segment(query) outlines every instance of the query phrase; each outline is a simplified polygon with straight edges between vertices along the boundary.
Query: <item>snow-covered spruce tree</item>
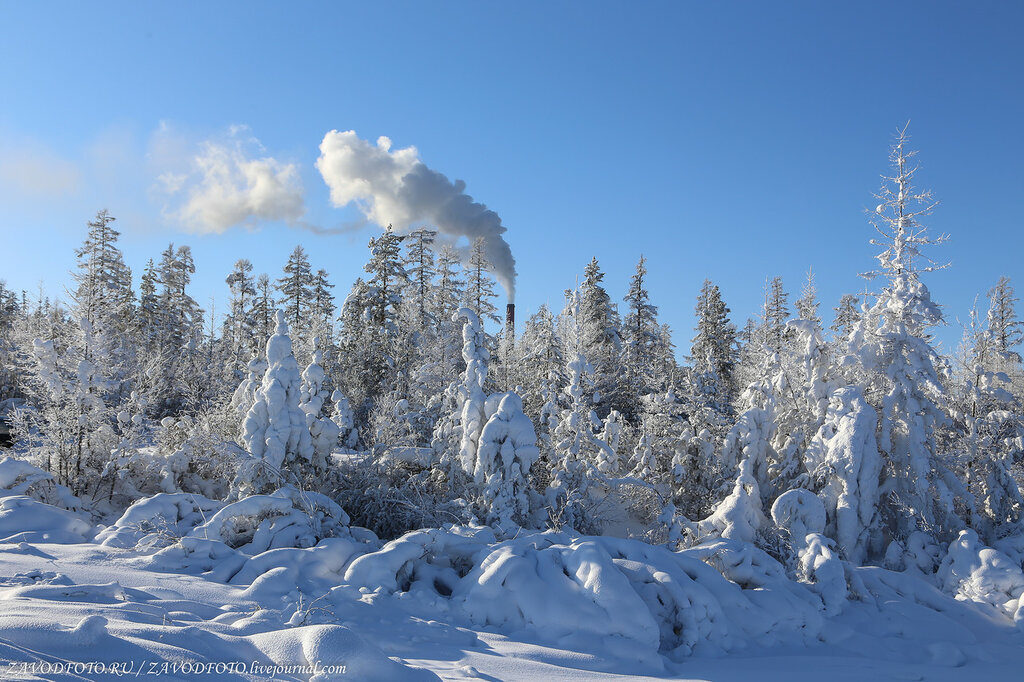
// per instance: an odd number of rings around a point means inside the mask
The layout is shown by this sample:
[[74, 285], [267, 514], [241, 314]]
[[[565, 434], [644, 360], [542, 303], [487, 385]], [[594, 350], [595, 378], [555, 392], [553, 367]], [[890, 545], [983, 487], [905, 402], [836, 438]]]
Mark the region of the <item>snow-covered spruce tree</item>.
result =
[[801, 297], [795, 303], [798, 318], [812, 322], [820, 327], [821, 323], [820, 317], [818, 313], [819, 303], [817, 296], [817, 289], [815, 283], [813, 269], [809, 269], [807, 275], [807, 279], [801, 292]]
[[859, 302], [858, 297], [852, 294], [843, 294], [838, 304], [834, 309], [834, 319], [833, 324], [829, 327], [833, 334], [834, 343], [838, 346], [845, 344], [854, 325], [860, 319]]
[[[155, 300], [155, 327], [146, 334], [147, 338], [155, 339], [154, 345], [147, 350], [146, 364], [150, 367], [150, 374], [158, 376], [153, 382], [149, 403], [156, 414], [175, 415], [187, 409], [184, 383], [195, 378], [190, 372], [197, 362], [193, 356], [199, 351], [199, 341], [203, 326], [203, 311], [189, 294], [187, 289], [196, 270], [189, 246], [181, 246], [176, 249], [171, 243], [163, 252], [156, 273], [157, 282], [161, 285]], [[206, 377], [211, 383], [213, 377]]]
[[692, 342], [690, 355], [697, 394], [693, 401], [708, 407], [720, 414], [728, 414], [731, 410], [733, 376], [737, 360], [736, 331], [728, 316], [729, 310], [721, 299], [719, 288], [709, 280], [705, 280], [696, 304], [697, 333]]
[[371, 360], [375, 352], [368, 308], [369, 287], [362, 278], [357, 278], [341, 307], [339, 337], [339, 355], [342, 360], [337, 377], [338, 383], [350, 400], [358, 422], [362, 421], [367, 412], [371, 394], [375, 389], [377, 374]]
[[777, 398], [776, 416], [777, 430], [773, 443], [775, 458], [768, 464], [772, 493], [780, 492], [793, 485], [803, 471], [800, 462], [811, 438], [818, 430], [824, 421], [829, 402], [829, 394], [835, 389], [827, 345], [822, 337], [819, 323], [813, 319], [801, 318], [787, 322], [789, 339], [786, 351], [780, 360], [774, 355], [765, 367]]
[[546, 304], [542, 304], [538, 311], [526, 320], [520, 345], [522, 352], [518, 380], [524, 389], [523, 398], [524, 408], [531, 419], [538, 420], [543, 407], [551, 399], [547, 392], [560, 390], [564, 384], [564, 373], [565, 361], [563, 351], [563, 343], [557, 332], [554, 317]]
[[[305, 415], [306, 424], [312, 440], [313, 454], [311, 461], [314, 470], [322, 470], [327, 467], [328, 459], [333, 449], [337, 446], [340, 432], [339, 425], [332, 420], [329, 407], [332, 392], [329, 387], [329, 380], [322, 366], [322, 352], [314, 349], [312, 361], [303, 371], [301, 377], [301, 389], [299, 407]], [[316, 348], [319, 340], [314, 338], [312, 347]]]
[[486, 345], [486, 337], [481, 320], [474, 311], [468, 308], [461, 308], [453, 321], [463, 320], [463, 343], [462, 356], [466, 366], [462, 381], [457, 387], [457, 406], [459, 437], [458, 460], [466, 473], [472, 474], [476, 470], [477, 452], [480, 440], [480, 434], [486, 421], [486, 403], [487, 397], [484, 391], [490, 355]]
[[[409, 372], [409, 399], [422, 406], [425, 413], [436, 420], [443, 408], [445, 390], [454, 383], [463, 369], [461, 354], [461, 326], [452, 320], [462, 301], [462, 282], [459, 278], [460, 265], [457, 252], [448, 244], [443, 244], [435, 257], [424, 242], [423, 253], [416, 255], [420, 250], [415, 238], [411, 236], [406, 258], [412, 264], [410, 283], [404, 313], [407, 321], [406, 337], [411, 339], [415, 356]], [[421, 314], [419, 295], [422, 287], [425, 294], [424, 307]], [[428, 323], [427, 328], [420, 328], [423, 321]], [[436, 275], [436, 282], [429, 279]]]
[[615, 475], [619, 473], [620, 466], [618, 452], [621, 442], [622, 431], [624, 426], [622, 416], [618, 411], [612, 410], [602, 422], [602, 427], [600, 438], [608, 447], [602, 452], [597, 464], [598, 470], [605, 475]]
[[408, 369], [400, 365], [398, 343], [400, 338], [399, 315], [402, 302], [402, 291], [406, 288], [408, 279], [401, 257], [401, 243], [403, 238], [395, 233], [390, 226], [379, 237], [370, 239], [369, 245], [371, 257], [363, 269], [371, 276], [367, 281], [363, 301], [367, 340], [370, 345], [367, 349], [367, 399], [371, 404], [379, 396], [392, 393], [396, 390], [399, 373]]
[[346, 396], [339, 390], [334, 390], [331, 396], [331, 402], [334, 406], [331, 419], [338, 428], [338, 439], [343, 447], [349, 450], [355, 448], [359, 438], [359, 432], [355, 422], [355, 415]]
[[312, 338], [317, 345], [309, 350], [319, 350], [321, 354], [321, 362], [326, 370], [333, 370], [337, 364], [337, 349], [335, 339], [335, 318], [336, 308], [333, 295], [330, 290], [335, 286], [329, 282], [329, 275], [327, 271], [321, 268], [314, 273], [311, 289], [310, 313], [310, 327]]
[[0, 403], [22, 396], [22, 391], [20, 387], [22, 379], [16, 365], [15, 357], [17, 347], [14, 334], [16, 323], [20, 317], [29, 315], [26, 304], [24, 311], [19, 305], [17, 297], [14, 293], [6, 287], [6, 282], [0, 279]]
[[449, 324], [460, 306], [460, 302], [464, 296], [465, 281], [460, 278], [460, 260], [458, 254], [451, 244], [443, 244], [437, 253], [437, 282], [431, 297], [431, 304], [434, 318], [438, 326], [438, 335], [441, 335], [441, 329], [443, 325]]
[[517, 527], [529, 526], [531, 515], [531, 489], [528, 476], [531, 468], [539, 456], [533, 424], [522, 410], [522, 401], [515, 392], [507, 392], [501, 398], [496, 412], [488, 419], [481, 432], [474, 473], [475, 482], [481, 487], [480, 503], [486, 510], [486, 521], [507, 533], [513, 533]]
[[500, 323], [501, 319], [497, 313], [497, 309], [493, 302], [497, 295], [494, 290], [495, 283], [490, 274], [493, 266], [487, 258], [484, 239], [481, 237], [474, 240], [471, 246], [469, 257], [464, 270], [465, 286], [464, 300], [466, 305], [482, 322], [488, 319], [496, 323]]
[[276, 307], [272, 291], [273, 287], [268, 274], [262, 273], [256, 278], [256, 295], [254, 303], [253, 314], [255, 322], [256, 335], [255, 344], [258, 349], [265, 347], [266, 342], [275, 331], [275, 313]]
[[276, 288], [280, 295], [276, 303], [285, 314], [285, 318], [290, 328], [297, 338], [301, 338], [308, 334], [309, 311], [311, 306], [313, 295], [312, 289], [314, 281], [310, 262], [304, 248], [298, 244], [290, 255], [283, 269], [284, 275], [276, 281]]
[[487, 419], [486, 407], [487, 397], [483, 387], [486, 380], [490, 355], [487, 349], [480, 320], [470, 308], [462, 307], [452, 317], [455, 324], [462, 320], [463, 355], [465, 370], [461, 378], [450, 385], [445, 392], [445, 408], [435, 426], [431, 443], [441, 472], [449, 478], [449, 485], [458, 486], [460, 482], [453, 479], [473, 475], [476, 467], [477, 450], [481, 431]]
[[1004, 360], [1011, 363], [1021, 364], [1021, 355], [1015, 350], [1024, 340], [1024, 323], [1017, 317], [1016, 308], [1017, 299], [1009, 278], [1003, 275], [988, 293], [990, 305], [986, 318], [992, 349], [1003, 356]]
[[788, 293], [784, 291], [782, 278], [777, 276], [765, 284], [765, 298], [762, 313], [763, 339], [770, 352], [781, 353], [787, 338], [786, 327], [790, 314], [787, 303]]
[[622, 328], [623, 351], [622, 356], [624, 395], [621, 403], [627, 419], [634, 419], [640, 410], [641, 396], [664, 389], [668, 377], [660, 374], [659, 370], [663, 369], [658, 361], [659, 347], [662, 343], [661, 328], [657, 320], [657, 307], [650, 304], [645, 279], [648, 271], [642, 256], [638, 263], [625, 299], [628, 309]]
[[405, 240], [405, 255], [403, 259], [403, 266], [408, 274], [408, 283], [404, 297], [410, 304], [415, 313], [414, 317], [415, 331], [423, 335], [437, 324], [432, 298], [434, 277], [437, 273], [435, 253], [433, 247], [438, 234], [436, 230], [420, 229], [409, 234]]
[[30, 359], [25, 387], [29, 400], [36, 409], [27, 416], [25, 445], [31, 459], [54, 475], [58, 483], [70, 487], [75, 494], [98, 497], [108, 490], [100, 479], [114, 474], [109, 467], [111, 452], [119, 440], [118, 424], [114, 417], [121, 405], [130, 399], [130, 379], [135, 357], [128, 335], [132, 318], [133, 302], [130, 274], [116, 245], [118, 233], [110, 226], [114, 218], [102, 210], [90, 224], [85, 243], [76, 253], [78, 259], [70, 318], [55, 310], [48, 324], [41, 324], [39, 329], [45, 336], [23, 339], [19, 353]]
[[[1021, 459], [1024, 440], [1024, 422], [1019, 413], [1020, 400], [1012, 393], [1010, 376], [1019, 368], [1019, 361], [1012, 351], [1000, 351], [1000, 338], [990, 330], [994, 319], [998, 329], [1001, 321], [997, 308], [1006, 302], [993, 298], [985, 327], [979, 322], [976, 309], [971, 311], [970, 324], [966, 329], [960, 353], [960, 367], [957, 396], [950, 402], [955, 406], [953, 417], [958, 437], [954, 437], [951, 449], [958, 458], [958, 469], [971, 494], [969, 501], [969, 523], [985, 543], [990, 545], [1008, 536], [1024, 533], [1021, 519], [1024, 512], [1024, 499], [1011, 472], [1013, 464]], [[1012, 310], [1007, 320], [1012, 324]]]
[[[579, 352], [585, 356], [593, 371], [595, 409], [598, 415], [603, 417], [612, 409], [619, 409], [622, 413], [622, 384], [623, 376], [620, 358], [622, 350], [619, 313], [602, 284], [605, 275], [594, 257], [584, 270], [584, 279], [578, 288], [577, 305], [568, 307], [565, 311], [573, 313], [580, 338]], [[573, 352], [567, 352], [568, 358]]]
[[[73, 303], [72, 311], [81, 330], [82, 358], [100, 367], [101, 372], [111, 381], [120, 382], [128, 372], [128, 341], [127, 334], [134, 316], [134, 294], [132, 290], [131, 270], [125, 265], [122, 254], [116, 245], [120, 233], [111, 226], [116, 219], [103, 209], [88, 224], [88, 233], [82, 246], [76, 250], [78, 268], [72, 275], [77, 285], [72, 295]], [[122, 396], [106, 396], [118, 401]], [[109, 389], [120, 390], [113, 384], [109, 384]]]
[[255, 393], [254, 403], [243, 420], [243, 444], [253, 458], [241, 467], [233, 486], [235, 495], [262, 494], [304, 480], [308, 469], [316, 465], [314, 446], [306, 420], [306, 415], [300, 407], [302, 380], [294, 355], [284, 312], [276, 312], [277, 331], [268, 341], [266, 350], [267, 366], [261, 386]]
[[597, 508], [607, 493], [607, 484], [598, 467], [600, 463], [608, 465], [615, 457], [606, 443], [596, 435], [595, 430], [603, 426], [595, 411], [592, 397], [594, 388], [593, 369], [583, 352], [587, 329], [586, 318], [581, 314], [582, 300], [581, 292], [571, 292], [569, 306], [572, 312], [565, 329], [569, 351], [565, 372], [568, 383], [561, 400], [567, 406], [562, 410], [552, 437], [553, 459], [548, 492], [551, 522], [556, 526], [567, 526], [582, 532], [597, 532], [601, 526], [600, 512]]
[[[777, 429], [776, 417], [777, 399], [774, 388], [770, 380], [766, 378], [750, 385], [740, 398], [740, 403], [743, 408], [736, 423], [729, 432], [725, 440], [721, 455], [722, 469], [727, 472], [742, 469], [745, 475], [753, 477], [761, 489], [770, 486], [769, 464], [778, 457], [772, 445]], [[771, 372], [770, 365], [767, 369]]]
[[[495, 282], [491, 275], [492, 265], [486, 254], [486, 245], [483, 238], [478, 238], [471, 244], [469, 256], [463, 271], [465, 286], [463, 305], [473, 311], [480, 320], [482, 324], [488, 320], [500, 324], [502, 319], [498, 314], [494, 301], [498, 296], [495, 290]], [[497, 336], [485, 332], [484, 340], [491, 357], [492, 366], [488, 378], [487, 391], [494, 391], [503, 388], [507, 378], [504, 366], [504, 348]]]
[[[938, 428], [946, 423], [945, 404], [946, 398], [939, 370], [942, 361], [929, 341], [926, 329], [942, 321], [942, 314], [920, 277], [938, 267], [924, 255], [923, 248], [945, 242], [946, 237], [931, 238], [919, 220], [934, 208], [930, 193], [918, 191], [911, 186], [916, 169], [911, 163], [915, 152], [909, 152], [904, 128], [892, 149], [893, 176], [885, 177], [871, 221], [882, 237], [871, 242], [884, 249], [877, 257], [881, 268], [870, 275], [885, 277], [884, 285], [869, 313], [860, 348], [855, 348], [867, 377], [867, 397], [879, 411], [878, 445], [884, 461], [881, 511], [884, 530], [896, 544], [890, 557], [895, 556], [917, 530], [941, 541], [951, 541], [964, 522], [954, 510], [955, 498], [966, 491], [939, 459], [936, 438]], [[856, 330], [851, 336], [851, 343], [858, 343]]]
[[225, 375], [236, 383], [244, 378], [248, 363], [260, 351], [257, 343], [254, 310], [256, 291], [255, 282], [251, 274], [253, 267], [248, 259], [239, 259], [225, 281], [229, 285], [230, 296], [228, 313], [224, 319], [222, 330], [222, 341], [226, 347], [227, 361], [224, 368]]

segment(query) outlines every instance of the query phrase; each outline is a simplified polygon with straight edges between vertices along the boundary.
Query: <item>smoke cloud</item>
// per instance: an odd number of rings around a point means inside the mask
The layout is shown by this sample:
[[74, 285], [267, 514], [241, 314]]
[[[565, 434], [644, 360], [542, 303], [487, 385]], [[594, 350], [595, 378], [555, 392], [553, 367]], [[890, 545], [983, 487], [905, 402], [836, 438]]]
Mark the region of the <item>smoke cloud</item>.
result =
[[375, 145], [358, 137], [354, 131], [341, 132], [334, 130], [324, 136], [316, 166], [330, 190], [331, 202], [338, 208], [354, 202], [369, 220], [383, 227], [391, 224], [397, 231], [405, 231], [415, 224], [427, 224], [454, 238], [466, 237], [471, 243], [480, 236], [484, 239], [485, 252], [494, 269], [494, 274], [506, 291], [510, 300], [514, 300], [516, 271], [511, 249], [503, 236], [507, 229], [497, 214], [465, 193], [465, 184], [462, 180], [451, 181], [444, 175], [429, 168], [419, 160], [416, 148], [412, 147], [391, 151], [391, 139], [381, 136]]
[[159, 178], [166, 193], [184, 200], [171, 212], [193, 230], [202, 233], [222, 233], [232, 226], [279, 220], [296, 225], [305, 213], [304, 196], [299, 169], [295, 164], [281, 162], [271, 157], [256, 158], [250, 150], [263, 151], [256, 139], [242, 140], [237, 135], [245, 129], [236, 127], [226, 141], [205, 140], [190, 160], [188, 171], [183, 173], [165, 173]]

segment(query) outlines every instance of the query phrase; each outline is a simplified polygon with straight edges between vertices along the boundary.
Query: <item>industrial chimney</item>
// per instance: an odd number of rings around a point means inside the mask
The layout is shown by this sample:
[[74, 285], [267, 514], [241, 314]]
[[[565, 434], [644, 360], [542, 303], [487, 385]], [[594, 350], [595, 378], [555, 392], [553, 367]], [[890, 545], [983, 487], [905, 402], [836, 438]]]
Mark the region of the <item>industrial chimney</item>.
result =
[[510, 343], [514, 342], [515, 334], [515, 303], [508, 303], [506, 307], [505, 335]]

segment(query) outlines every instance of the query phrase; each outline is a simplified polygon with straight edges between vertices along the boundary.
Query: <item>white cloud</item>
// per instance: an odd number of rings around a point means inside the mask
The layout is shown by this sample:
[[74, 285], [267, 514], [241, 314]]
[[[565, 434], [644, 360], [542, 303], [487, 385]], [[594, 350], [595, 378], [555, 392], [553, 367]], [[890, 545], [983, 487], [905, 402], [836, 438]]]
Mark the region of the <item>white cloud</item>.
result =
[[[201, 233], [221, 233], [234, 226], [252, 226], [265, 221], [282, 221], [292, 224], [297, 223], [305, 213], [304, 193], [299, 168], [295, 164], [282, 162], [270, 156], [256, 156], [264, 151], [244, 126], [232, 126], [227, 138], [222, 140], [207, 140], [194, 146], [184, 169], [170, 169], [158, 174], [157, 181], [162, 192], [171, 197], [172, 205], [168, 214], [181, 220], [187, 229]], [[163, 125], [153, 146], [159, 157], [174, 159], [182, 140], [172, 138]]]

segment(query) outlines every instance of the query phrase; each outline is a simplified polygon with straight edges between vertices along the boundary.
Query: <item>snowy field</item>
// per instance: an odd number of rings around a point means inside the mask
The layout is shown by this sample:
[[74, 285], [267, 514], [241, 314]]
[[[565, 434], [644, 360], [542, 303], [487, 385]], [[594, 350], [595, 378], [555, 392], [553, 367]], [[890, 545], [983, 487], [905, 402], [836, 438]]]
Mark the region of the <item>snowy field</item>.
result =
[[957, 599], [922, 577], [842, 563], [840, 584], [802, 583], [787, 578], [784, 567], [752, 544], [722, 539], [677, 552], [631, 540], [551, 532], [526, 534], [500, 542], [490, 527], [454, 527], [413, 532], [384, 545], [367, 532], [349, 527], [311, 547], [301, 548], [308, 526], [284, 497], [254, 496], [230, 505], [187, 494], [158, 495], [135, 504], [111, 527], [93, 528], [82, 516], [18, 492], [59, 499], [59, 489], [38, 485], [44, 477], [22, 462], [0, 461], [0, 656], [3, 679], [92, 680], [147, 676], [160, 679], [557, 680], [621, 678], [737, 680], [754, 679], [1016, 679], [1024, 663], [1024, 638], [1007, 608], [1024, 587], [1019, 571], [994, 550], [976, 552], [963, 536], [938, 574], [944, 586], [959, 577]]

